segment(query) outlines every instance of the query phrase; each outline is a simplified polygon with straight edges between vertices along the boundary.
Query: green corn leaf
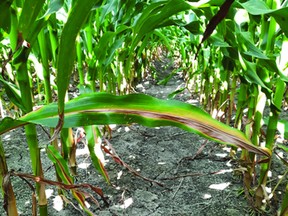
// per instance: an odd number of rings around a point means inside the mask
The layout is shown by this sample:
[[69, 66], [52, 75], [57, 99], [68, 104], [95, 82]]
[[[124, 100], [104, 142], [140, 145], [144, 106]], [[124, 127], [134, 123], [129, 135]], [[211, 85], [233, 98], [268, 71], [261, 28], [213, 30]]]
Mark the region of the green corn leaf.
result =
[[[63, 127], [71, 127], [91, 125], [124, 124], [138, 123], [148, 127], [167, 126], [175, 126], [220, 143], [234, 145], [256, 153], [268, 156], [270, 155], [269, 150], [257, 147], [252, 144], [241, 131], [232, 128], [216, 120], [199, 108], [185, 103], [173, 100], [164, 100], [158, 99], [142, 94], [132, 94], [124, 96], [115, 96], [104, 93], [93, 93], [81, 96], [66, 103], [65, 107], [65, 119]], [[56, 104], [49, 104], [19, 119], [22, 121], [38, 124], [50, 127], [55, 127], [58, 120]]]
[[[72, 185], [74, 183], [74, 179], [73, 178], [70, 174], [68, 165], [57, 149], [52, 145], [48, 145], [46, 149], [48, 156], [55, 166], [57, 171], [57, 173], [63, 182], [64, 183], [68, 185]], [[80, 191], [76, 189], [71, 189], [72, 194], [84, 210], [88, 215], [93, 215], [93, 214], [86, 206], [85, 202], [85, 198], [84, 194]]]
[[214, 46], [217, 47], [231, 47], [228, 43], [224, 41], [223, 36], [219, 35], [220, 34], [216, 34], [212, 36], [211, 36], [207, 39], [209, 42], [210, 43]]
[[287, 26], [288, 20], [288, 15], [287, 17], [288, 11], [288, 7], [285, 7], [278, 9], [273, 10], [269, 8], [265, 2], [266, 1], [258, 0], [251, 0], [244, 3], [240, 3], [241, 6], [248, 11], [248, 13], [252, 14], [253, 15], [262, 15], [266, 14], [271, 16], [275, 18], [276, 21], [279, 25], [287, 37], [288, 37], [288, 24]]
[[251, 62], [246, 60], [239, 54], [239, 59], [243, 69], [244, 69], [244, 75], [247, 81], [251, 83], [254, 83], [258, 85], [267, 90], [271, 93], [272, 92], [264, 83], [258, 75], [256, 71], [256, 63]]
[[49, 158], [53, 163], [54, 164], [57, 171], [57, 173], [63, 182], [63, 183], [68, 184], [73, 184], [74, 182], [73, 178], [70, 174], [68, 165], [64, 158], [63, 158], [58, 150], [52, 145], [48, 145], [46, 150]]
[[48, 16], [49, 16], [54, 13], [55, 13], [59, 10], [61, 9], [64, 4], [64, 0], [51, 0], [49, 3], [48, 8], [44, 15], [41, 18]]
[[27, 124], [27, 122], [25, 122], [18, 120], [13, 119], [9, 117], [5, 117], [0, 123], [0, 135], [5, 133], [11, 130]]
[[[157, 85], [166, 85], [173, 76], [178, 73], [178, 72], [183, 70], [183, 68], [180, 68], [173, 70], [170, 74], [163, 79], [158, 82]], [[170, 97], [169, 96], [172, 94], [169, 94], [168, 99], [169, 98], [170, 100]], [[181, 93], [183, 91], [182, 89]], [[179, 91], [178, 93], [180, 93]]]
[[145, 35], [145, 36], [141, 42], [141, 44], [139, 48], [138, 49], [137, 55], [140, 56], [141, 56], [141, 54], [145, 48], [147, 48], [150, 41], [150, 37], [152, 33], [149, 33]]
[[265, 59], [268, 60], [269, 58], [258, 48], [253, 44], [249, 38], [250, 38], [251, 34], [250, 32], [240, 32], [236, 34], [240, 50], [242, 50], [243, 53], [247, 55], [261, 59]]
[[183, 92], [186, 88], [187, 87], [183, 87], [183, 88], [178, 89], [168, 95], [168, 98], [171, 99], [172, 99], [177, 95]]
[[168, 1], [162, 1], [150, 4], [147, 8], [145, 8], [142, 14], [138, 20], [135, 24], [134, 38], [133, 39], [131, 48], [132, 52], [134, 49], [142, 39], [144, 36], [157, 28], [170, 17], [173, 15], [175, 15], [180, 12], [183, 11], [191, 9], [191, 6], [186, 2], [182, 0], [170, 0]]
[[91, 158], [92, 161], [94, 166], [100, 174], [104, 177], [108, 184], [109, 183], [110, 183], [109, 177], [107, 172], [99, 158], [97, 156], [95, 152], [95, 144], [101, 144], [94, 140], [98, 137], [98, 135], [96, 131], [98, 129], [93, 126], [85, 126], [84, 128], [86, 133], [86, 137], [88, 142], [88, 146]]
[[120, 38], [114, 41], [114, 42], [111, 47], [110, 46], [108, 50], [107, 51], [107, 56], [105, 60], [103, 62], [105, 66], [107, 66], [114, 60], [114, 56], [118, 48], [120, 48], [124, 42], [125, 38], [123, 37], [121, 38]]
[[148, 5], [142, 12], [140, 16], [137, 20], [134, 27], [135, 31], [136, 32], [140, 32], [140, 30], [145, 23], [148, 18], [152, 15], [158, 13], [163, 6], [167, 1], [158, 1], [160, 2], [155, 2], [151, 4]]
[[5, 91], [10, 100], [18, 107], [25, 112], [27, 112], [24, 105], [23, 106], [23, 102], [21, 98], [21, 94], [19, 88], [12, 83], [5, 81], [1, 75], [0, 77], [0, 83], [2, 83], [4, 85]]
[[[278, 120], [277, 125], [277, 130], [278, 130], [281, 137], [282, 137], [286, 140], [288, 140], [288, 120], [283, 119], [279, 119], [281, 120]], [[269, 119], [269, 117], [266, 117], [263, 119], [265, 124], [268, 125]], [[288, 147], [287, 148], [288, 150]]]
[[[26, 36], [25, 40], [27, 40], [29, 42], [30, 46], [33, 46], [41, 29], [43, 28], [46, 23], [46, 22], [43, 18], [34, 22], [32, 26], [31, 24], [31, 28], [26, 34]], [[31, 49], [24, 46], [22, 46], [17, 50], [13, 56], [13, 64], [15, 65], [17, 64], [26, 62], [30, 53]], [[18, 40], [22, 38], [18, 34], [17, 35]]]
[[17, 47], [18, 29], [17, 31], [18, 24], [18, 20], [17, 15], [15, 10], [12, 10], [11, 13], [11, 29], [9, 35], [10, 42], [10, 46], [13, 52], [15, 52], [15, 51]]
[[282, 119], [280, 120], [278, 120], [277, 127], [278, 130], [282, 137], [284, 137], [284, 139], [288, 140], [288, 120]]
[[167, 38], [168, 37], [159, 30], [155, 30], [153, 33], [153, 34], [158, 36], [159, 37], [159, 41], [161, 41], [165, 47], [169, 50], [171, 50], [171, 43], [170, 45], [171, 41]]
[[9, 0], [5, 0], [0, 2], [0, 12], [1, 10], [0, 17], [0, 30], [1, 28], [5, 31], [9, 33], [11, 28], [11, 14], [10, 7], [13, 1]]
[[265, 68], [269, 71], [271, 71], [275, 72], [279, 75], [280, 79], [287, 83], [288, 81], [288, 76], [283, 73], [283, 71], [279, 70], [278, 66], [277, 65], [275, 60], [259, 59], [258, 61], [258, 65], [259, 65], [264, 68]]
[[101, 14], [100, 20], [100, 24], [104, 24], [103, 23], [108, 14], [112, 12], [113, 10], [116, 11], [117, 11], [118, 1], [119, 0], [110, 0], [112, 1], [107, 1], [107, 5], [106, 3], [103, 7], [102, 6], [103, 10]]
[[64, 103], [65, 99], [66, 91], [68, 87], [70, 78], [76, 57], [76, 43], [75, 45], [76, 38], [82, 26], [85, 22], [92, 8], [99, 0], [77, 0], [69, 15], [67, 22], [64, 27], [63, 30], [60, 41], [57, 70], [57, 77], [58, 97], [59, 115], [61, 116], [64, 111]]
[[108, 31], [107, 33], [106, 31], [100, 39], [98, 45], [96, 49], [96, 52], [97, 60], [102, 63], [103, 62], [106, 60], [106, 54], [110, 44], [113, 40], [115, 38], [116, 34], [115, 32]]
[[122, 25], [118, 27], [116, 32], [106, 31], [100, 39], [95, 49], [96, 57], [99, 62], [106, 66], [110, 64], [113, 60], [114, 55], [116, 52], [118, 48], [120, 48], [125, 40], [125, 38], [124, 36], [119, 38], [118, 37], [120, 34], [130, 29], [127, 26], [123, 25]]
[[22, 34], [23, 34], [23, 38], [27, 40], [27, 39], [29, 36], [34, 25], [34, 23], [45, 2], [45, 0], [25, 0], [25, 2], [23, 5], [22, 14], [21, 12], [19, 23], [19, 28]]

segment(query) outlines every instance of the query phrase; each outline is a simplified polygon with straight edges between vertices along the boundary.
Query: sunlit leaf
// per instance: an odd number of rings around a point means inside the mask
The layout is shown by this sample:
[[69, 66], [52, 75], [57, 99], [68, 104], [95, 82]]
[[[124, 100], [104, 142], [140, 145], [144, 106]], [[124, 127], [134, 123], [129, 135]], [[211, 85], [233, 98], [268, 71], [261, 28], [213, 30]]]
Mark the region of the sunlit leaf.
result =
[[[65, 114], [65, 119], [63, 127], [72, 127], [90, 125], [125, 124], [138, 123], [148, 127], [167, 126], [169, 125], [178, 127], [191, 132], [196, 133], [204, 137], [221, 143], [233, 145], [240, 147], [259, 154], [263, 154], [269, 156], [270, 152], [264, 149], [254, 146], [251, 143], [242, 132], [217, 121], [199, 108], [179, 101], [171, 100], [162, 100], [141, 94], [134, 94], [123, 96], [115, 96], [104, 93], [95, 93], [81, 96], [66, 103]], [[23, 117], [20, 120], [32, 123], [44, 125], [50, 127], [55, 127], [58, 121], [56, 104], [52, 104], [41, 107], [42, 108]]]
[[246, 60], [239, 55], [239, 58], [241, 63], [244, 70], [244, 75], [246, 79], [248, 82], [256, 84], [266, 89], [270, 92], [272, 91], [264, 84], [264, 83], [257, 74], [256, 69], [256, 63], [250, 62]]
[[251, 42], [249, 38], [251, 34], [250, 32], [241, 32], [237, 33], [237, 38], [239, 46], [243, 53], [250, 56], [255, 57], [262, 59], [269, 59], [264, 53]]
[[60, 10], [64, 3], [64, 0], [51, 0], [49, 3], [48, 8], [46, 12], [42, 17], [45, 17], [50, 15], [58, 11], [59, 10]]
[[270, 15], [275, 18], [276, 22], [280, 25], [281, 28], [284, 32], [287, 37], [288, 37], [288, 24], [287, 26], [288, 20], [288, 15], [287, 17], [288, 11], [288, 7], [285, 7], [278, 9], [273, 10], [269, 8], [265, 2], [260, 0], [249, 0], [249, 1], [242, 3], [240, 3], [250, 14], [255, 15], [263, 15], [265, 14]]
[[[55, 166], [57, 171], [57, 173], [63, 182], [65, 184], [69, 185], [73, 185], [74, 181], [73, 177], [70, 175], [69, 168], [67, 163], [56, 148], [52, 145], [48, 145], [46, 149], [47, 151], [48, 156]], [[74, 197], [79, 203], [84, 210], [91, 215], [91, 214], [90, 210], [86, 207], [84, 194], [80, 191], [76, 189], [71, 189], [72, 194]]]
[[131, 50], [135, 50], [134, 49], [142, 38], [148, 33], [149, 33], [160, 26], [164, 22], [170, 17], [182, 11], [188, 10], [192, 7], [186, 2], [182, 0], [170, 0], [168, 1], [162, 1], [153, 3], [143, 10], [143, 12], [140, 17], [135, 24], [135, 29], [134, 33], [135, 37], [133, 39], [132, 43]]
[[48, 145], [47, 148], [47, 154], [49, 158], [54, 164], [56, 168], [57, 172], [61, 179], [65, 184], [72, 184], [74, 183], [74, 179], [73, 178], [70, 174], [68, 165], [67, 163], [61, 155], [59, 151], [55, 149], [56, 148], [52, 145]]
[[[87, 143], [88, 141], [88, 146], [91, 158], [92, 161], [94, 166], [98, 171], [105, 179], [109, 184], [110, 182], [109, 177], [107, 172], [103, 164], [99, 158], [100, 157], [97, 157], [95, 150], [95, 145], [100, 144], [101, 146], [101, 143], [97, 143], [96, 138], [97, 140], [98, 136], [96, 133], [96, 128], [95, 128], [92, 126], [85, 126], [84, 128], [86, 133]], [[98, 149], [101, 150], [101, 148]]]
[[28, 36], [33, 28], [35, 21], [43, 6], [45, 2], [45, 0], [26, 0], [25, 3], [24, 5], [23, 3], [23, 7], [19, 21], [19, 28], [22, 34], [23, 34], [23, 38], [27, 40]]
[[[86, 20], [92, 8], [99, 0], [83, 0], [81, 1], [76, 1], [69, 15], [67, 22], [64, 27], [61, 35], [59, 51], [58, 59], [57, 72], [57, 80], [58, 94], [59, 116], [63, 115], [64, 109], [64, 103], [65, 99], [66, 91], [68, 87], [70, 78], [74, 65], [76, 54], [76, 46], [75, 44], [76, 38], [82, 26]], [[61, 120], [58, 125], [61, 127]]]

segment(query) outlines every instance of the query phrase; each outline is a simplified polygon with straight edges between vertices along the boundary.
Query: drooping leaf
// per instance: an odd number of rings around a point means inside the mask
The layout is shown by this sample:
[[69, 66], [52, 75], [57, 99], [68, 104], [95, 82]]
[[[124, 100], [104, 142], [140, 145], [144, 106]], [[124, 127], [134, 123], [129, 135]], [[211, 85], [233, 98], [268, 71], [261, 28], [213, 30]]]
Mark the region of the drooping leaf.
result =
[[239, 45], [240, 51], [241, 49], [243, 53], [250, 56], [259, 58], [260, 59], [264, 59], [268, 60], [269, 58], [258, 48], [249, 40], [250, 32], [239, 32], [235, 35], [237, 35], [237, 40]]
[[[124, 124], [138, 123], [148, 127], [167, 126], [175, 126], [202, 136], [220, 143], [228, 144], [237, 146], [259, 154], [270, 156], [269, 150], [257, 147], [252, 144], [241, 131], [232, 128], [216, 120], [199, 108], [179, 101], [171, 100], [162, 100], [141, 94], [134, 94], [123, 96], [115, 96], [104, 93], [95, 93], [81, 96], [66, 103], [65, 107], [65, 119], [63, 127], [73, 127], [91, 125]], [[27, 122], [44, 125], [50, 127], [56, 127], [58, 119], [56, 103], [44, 106], [38, 110], [24, 116], [19, 120]]]
[[0, 135], [5, 133], [13, 129], [23, 126], [27, 124], [27, 122], [25, 122], [18, 120], [13, 119], [9, 117], [5, 117], [0, 123]]
[[17, 86], [16, 86], [12, 83], [5, 81], [1, 75], [0, 77], [0, 82], [4, 85], [5, 91], [7, 95], [11, 101], [12, 102], [18, 107], [25, 112], [26, 112], [25, 106], [23, 105], [23, 101], [22, 101], [20, 92]]
[[[50, 159], [54, 164], [56, 168], [57, 172], [63, 183], [68, 185], [72, 185], [74, 184], [74, 180], [72, 176], [70, 175], [69, 168], [67, 163], [56, 148], [52, 145], [48, 145], [46, 149], [47, 150], [47, 154]], [[86, 206], [85, 201], [85, 195], [80, 191], [76, 189], [71, 189], [72, 194], [84, 210], [84, 211], [90, 215], [94, 215], [93, 214]]]
[[[110, 182], [109, 177], [107, 172], [103, 164], [99, 158], [96, 154], [96, 149], [101, 151], [101, 143], [97, 143], [97, 141], [98, 135], [96, 131], [97, 129], [93, 126], [85, 126], [84, 128], [86, 133], [86, 137], [88, 142], [88, 146], [91, 158], [92, 161], [94, 166], [97, 170], [105, 179], [109, 184]], [[95, 145], [100, 145], [100, 148], [95, 148]]]
[[49, 3], [48, 8], [44, 15], [41, 18], [45, 17], [57, 12], [59, 10], [60, 10], [64, 3], [64, 0], [51, 0]]
[[216, 15], [212, 17], [212, 18], [209, 22], [203, 35], [203, 37], [201, 43], [203, 43], [212, 33], [215, 29], [218, 24], [225, 18], [230, 8], [234, 1], [235, 0], [226, 0], [221, 6], [219, 10]]
[[152, 3], [147, 7], [144, 9], [141, 15], [135, 24], [134, 33], [134, 35], [131, 47], [131, 51], [134, 51], [134, 49], [145, 35], [156, 29], [171, 16], [183, 11], [191, 9], [191, 6], [186, 2], [182, 0], [171, 0], [167, 1], [161, 1], [153, 3]]
[[61, 179], [65, 184], [72, 184], [74, 183], [74, 179], [73, 178], [70, 174], [68, 165], [66, 160], [61, 156], [59, 151], [52, 145], [48, 145], [47, 148], [47, 154], [49, 158], [54, 164], [57, 171], [57, 173]]
[[273, 10], [269, 8], [265, 2], [261, 0], [249, 0], [249, 1], [242, 3], [239, 4], [245, 9], [249, 12], [247, 13], [249, 13], [253, 15], [262, 15], [266, 14], [271, 16], [275, 18], [276, 21], [279, 25], [287, 37], [288, 37], [288, 24], [287, 26], [288, 20], [288, 15], [287, 17], [288, 12], [288, 8], [286, 5], [285, 7]]
[[117, 9], [118, 1], [116, 0], [110, 0], [112, 1], [107, 1], [107, 5], [106, 3], [103, 7], [102, 6], [103, 10], [101, 14], [100, 20], [100, 24], [104, 24], [103, 23], [108, 14], [112, 12], [113, 10], [116, 11], [117, 11]]
[[268, 88], [260, 78], [257, 74], [256, 69], [256, 63], [251, 62], [246, 60], [239, 54], [239, 59], [243, 69], [244, 69], [244, 76], [248, 82], [253, 83], [254, 83], [271, 92], [271, 89]]

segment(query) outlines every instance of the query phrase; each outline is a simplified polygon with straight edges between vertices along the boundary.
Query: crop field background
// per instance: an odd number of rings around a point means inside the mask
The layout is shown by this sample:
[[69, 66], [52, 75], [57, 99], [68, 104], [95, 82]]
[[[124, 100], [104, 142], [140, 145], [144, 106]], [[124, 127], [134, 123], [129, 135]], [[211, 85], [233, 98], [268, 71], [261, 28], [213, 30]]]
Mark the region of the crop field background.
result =
[[0, 156], [1, 214], [10, 216], [25, 215], [216, 215], [288, 215], [287, 155], [288, 149], [288, 1], [282, 0], [210, 0], [196, 1], [174, 0], [154, 0], [150, 1], [130, 0], [99, 1], [95, 0], [1, 0], [0, 5]]

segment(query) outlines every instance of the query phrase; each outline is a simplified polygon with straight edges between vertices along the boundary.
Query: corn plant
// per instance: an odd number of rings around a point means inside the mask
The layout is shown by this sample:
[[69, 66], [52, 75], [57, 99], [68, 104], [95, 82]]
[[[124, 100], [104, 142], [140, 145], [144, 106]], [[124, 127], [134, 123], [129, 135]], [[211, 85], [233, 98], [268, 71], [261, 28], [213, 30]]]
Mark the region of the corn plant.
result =
[[[288, 10], [287, 1], [282, 2], [278, 0], [235, 2], [233, 0], [200, 2], [187, 2], [183, 0], [145, 1], [127, 1], [123, 0], [103, 1], [51, 1], [23, 0], [17, 1], [5, 0], [0, 3], [1, 77], [0, 75], [2, 107], [8, 106], [13, 107], [15, 114], [3, 119], [0, 124], [0, 134], [24, 125], [32, 163], [33, 175], [10, 173], [5, 161], [3, 145], [0, 146], [1, 172], [0, 180], [3, 184], [2, 190], [6, 203], [5, 209], [8, 215], [17, 215], [13, 193], [9, 179], [9, 175], [17, 175], [37, 181], [36, 188], [41, 215], [47, 215], [47, 203], [44, 191], [44, 184], [55, 185], [62, 189], [58, 192], [65, 194], [64, 190], [68, 188], [87, 214], [94, 214], [85, 206], [85, 193], [79, 188], [88, 187], [104, 199], [101, 189], [86, 185], [75, 185], [73, 177], [76, 173], [77, 162], [75, 156], [76, 144], [73, 139], [72, 127], [84, 126], [87, 135], [88, 145], [93, 165], [110, 184], [109, 177], [100, 159], [102, 157], [101, 144], [97, 141], [102, 135], [98, 125], [139, 123], [149, 127], [172, 125], [220, 143], [242, 148], [241, 160], [245, 161], [243, 176], [245, 185], [254, 200], [255, 208], [264, 209], [265, 188], [271, 163], [271, 155], [276, 147], [274, 138], [277, 128], [280, 124], [279, 113], [287, 101], [287, 55], [286, 55], [288, 31], [286, 23]], [[139, 94], [130, 94], [135, 84], [143, 79], [157, 57], [156, 50], [160, 48], [168, 50], [168, 55], [180, 58], [176, 69], [166, 78], [159, 83], [165, 84], [177, 71], [182, 73], [186, 83], [185, 87], [170, 94], [171, 97], [186, 89], [199, 97], [202, 107], [214, 117], [229, 125], [223, 124], [198, 108], [181, 102], [160, 100], [152, 97]], [[43, 174], [35, 124], [39, 124], [50, 128], [51, 144], [47, 143], [47, 154], [55, 168], [57, 182], [46, 180]], [[77, 86], [80, 95], [73, 99], [67, 93], [70, 83]], [[267, 123], [265, 144], [259, 142], [264, 119]], [[260, 175], [255, 186], [252, 176], [256, 176], [256, 163], [262, 160]], [[280, 212], [283, 216], [287, 211], [287, 191], [284, 196]], [[271, 114], [266, 120], [263, 114], [266, 103], [269, 107]], [[39, 110], [33, 111], [34, 106], [43, 105]], [[3, 99], [4, 93], [9, 99], [9, 104]], [[60, 136], [60, 149], [57, 141]], [[230, 128], [229, 124], [238, 129]]]

